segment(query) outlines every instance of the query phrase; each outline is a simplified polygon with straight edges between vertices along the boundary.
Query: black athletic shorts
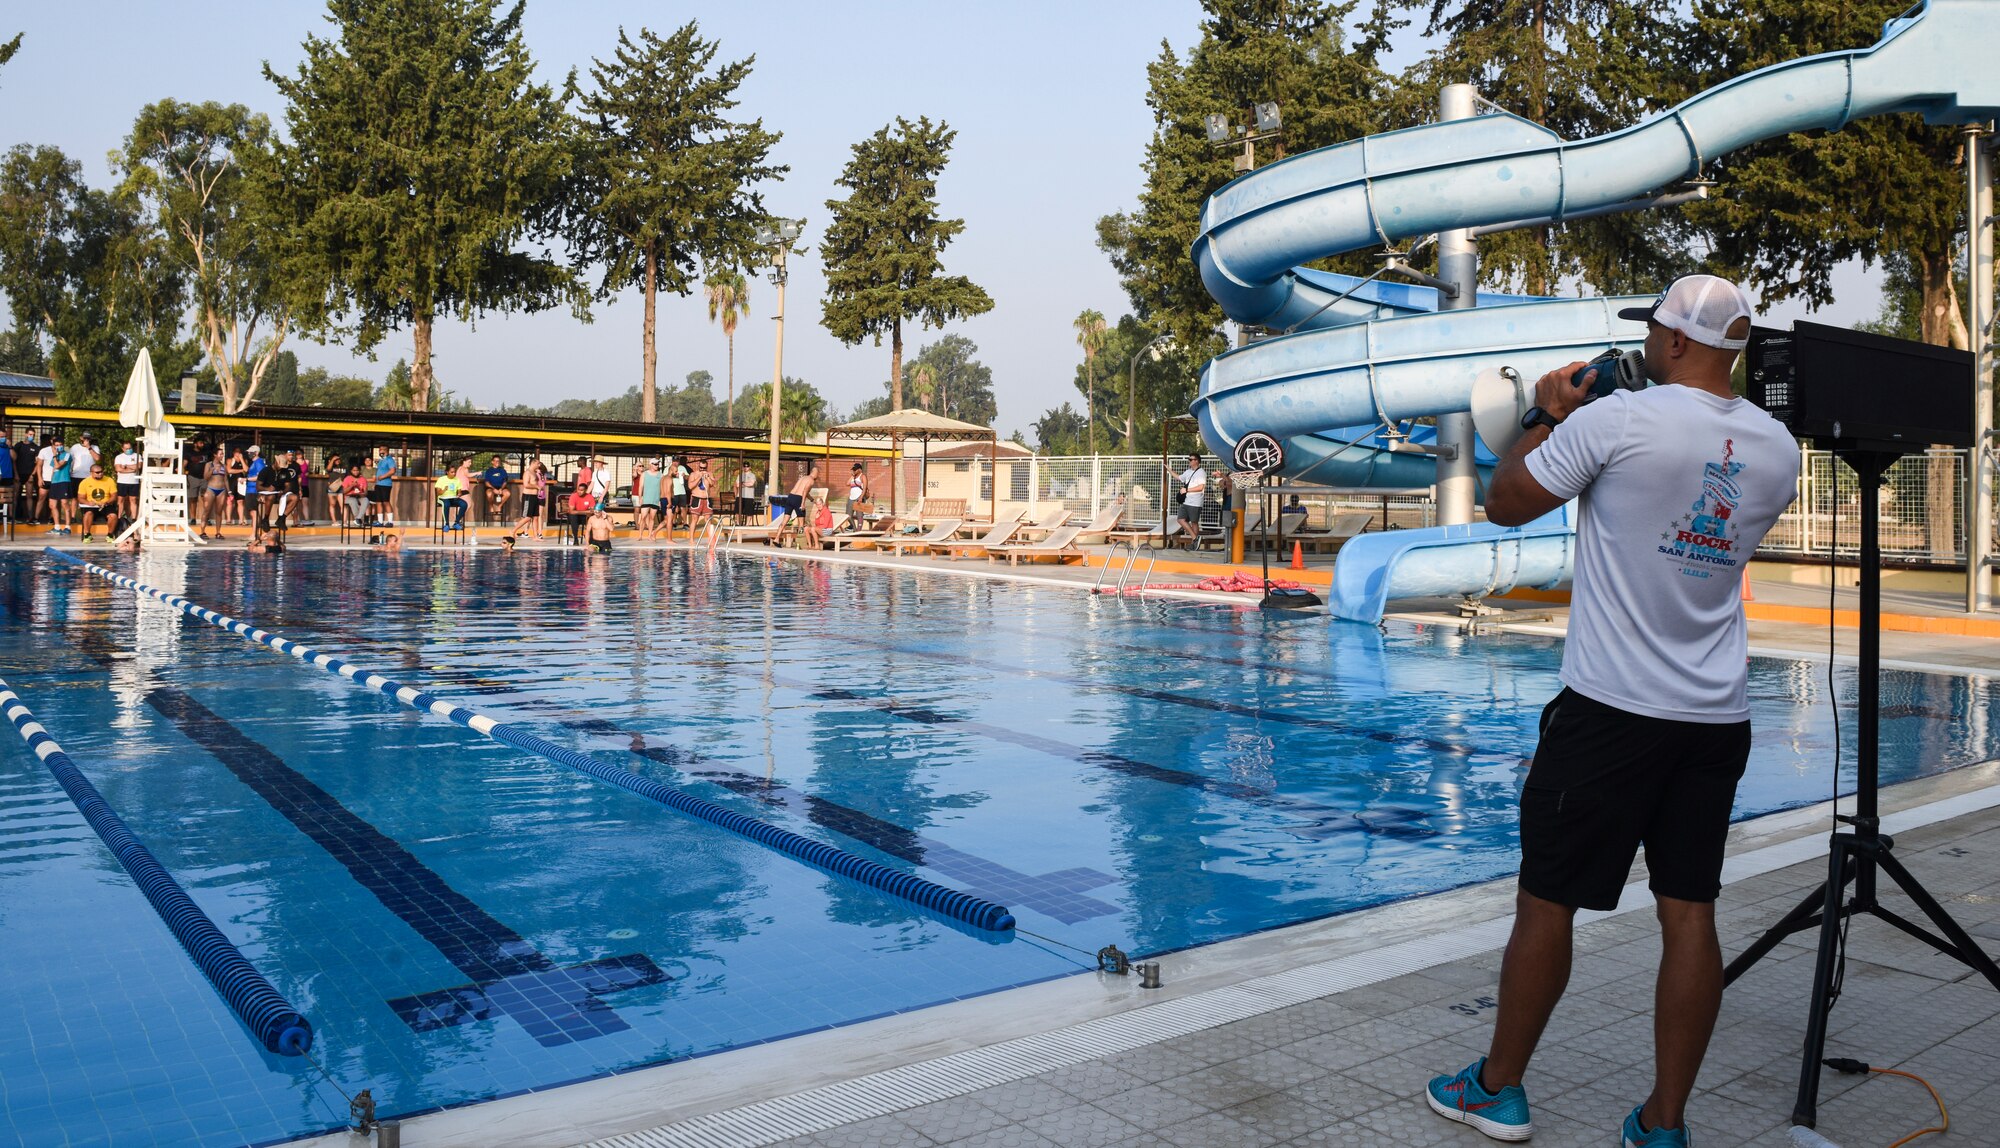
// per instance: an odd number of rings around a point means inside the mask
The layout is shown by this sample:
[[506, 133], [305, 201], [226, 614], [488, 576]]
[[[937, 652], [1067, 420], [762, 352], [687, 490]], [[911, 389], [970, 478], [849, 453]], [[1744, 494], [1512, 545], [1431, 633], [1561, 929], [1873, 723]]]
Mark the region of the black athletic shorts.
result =
[[789, 494], [770, 496], [769, 500], [772, 505], [790, 512], [797, 512], [802, 509], [803, 497], [799, 495]]
[[690, 505], [690, 497], [687, 493], [671, 494], [670, 502], [673, 509], [687, 509]]
[[749, 518], [754, 517], [759, 514], [762, 509], [754, 497], [739, 497], [737, 510], [740, 517]]
[[525, 495], [523, 509], [523, 517], [532, 518], [539, 516], [542, 509], [543, 497], [539, 495]]
[[1615, 909], [1640, 844], [1645, 846], [1650, 889], [1657, 895], [1693, 902], [1713, 902], [1719, 895], [1725, 840], [1736, 787], [1746, 765], [1751, 741], [1750, 722], [1711, 724], [1646, 717], [1615, 708], [1564, 688], [1543, 711], [1540, 740], [1521, 797], [1521, 888], [1536, 897], [1570, 907], [1601, 910]]
[[660, 504], [656, 502], [641, 503], [639, 509], [652, 511], [657, 513], [662, 509]]
[[52, 481], [47, 485], [48, 497], [53, 501], [67, 501], [75, 499], [76, 485], [75, 480]]
[[368, 499], [375, 504], [388, 504], [393, 486], [382, 484], [370, 486]]

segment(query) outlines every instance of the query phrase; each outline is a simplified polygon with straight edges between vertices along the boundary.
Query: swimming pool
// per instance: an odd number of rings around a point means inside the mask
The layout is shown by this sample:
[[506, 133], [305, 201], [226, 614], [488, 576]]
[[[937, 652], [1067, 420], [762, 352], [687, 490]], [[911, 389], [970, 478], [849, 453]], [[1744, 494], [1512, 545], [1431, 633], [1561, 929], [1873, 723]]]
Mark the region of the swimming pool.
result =
[[[1557, 641], [1392, 625], [1388, 632], [1254, 610], [1089, 597], [1070, 589], [774, 559], [635, 552], [597, 561], [572, 552], [462, 552], [148, 555], [107, 565], [740, 811], [1010, 907], [1023, 928], [1010, 939], [973, 934], [878, 892], [393, 702], [42, 558], [0, 558], [0, 670], [169, 870], [318, 1030], [315, 1057], [346, 1090], [370, 1087], [385, 1114], [414, 1113], [706, 1053], [1074, 973], [1104, 943], [1147, 954], [1221, 939], [1510, 873], [1518, 767], [1560, 661]], [[312, 1066], [264, 1053], [229, 1013], [34, 757], [15, 748], [0, 763], [0, 1143], [187, 1145], [273, 1142], [343, 1124], [346, 1103]], [[1757, 658], [1750, 669], [1757, 738], [1739, 816], [1826, 797], [1832, 732], [1823, 663]], [[1885, 671], [1884, 780], [1901, 780], [1996, 757], [2000, 712], [1987, 679]], [[616, 971], [595, 995], [569, 974], [580, 967]], [[589, 1022], [552, 1033], [546, 1017], [566, 1008]]]

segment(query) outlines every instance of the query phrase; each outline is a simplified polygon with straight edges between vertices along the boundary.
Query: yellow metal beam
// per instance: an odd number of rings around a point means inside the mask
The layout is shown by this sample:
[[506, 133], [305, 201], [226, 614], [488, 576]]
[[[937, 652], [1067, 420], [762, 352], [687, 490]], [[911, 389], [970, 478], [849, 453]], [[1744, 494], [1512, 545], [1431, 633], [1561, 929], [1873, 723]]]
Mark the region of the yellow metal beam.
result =
[[[204, 428], [360, 434], [372, 438], [398, 438], [418, 435], [556, 444], [628, 445], [691, 448], [721, 452], [749, 452], [769, 449], [769, 440], [741, 440], [612, 433], [586, 435], [555, 430], [531, 430], [420, 423], [383, 424], [357, 421], [300, 420], [240, 415], [202, 414], [180, 416], [187, 425]], [[10, 419], [118, 423], [117, 412], [80, 408], [7, 404], [0, 412]], [[825, 444], [779, 442], [781, 452], [820, 457], [826, 449]], [[839, 452], [842, 457], [894, 458], [894, 451], [878, 448], [844, 447]]]

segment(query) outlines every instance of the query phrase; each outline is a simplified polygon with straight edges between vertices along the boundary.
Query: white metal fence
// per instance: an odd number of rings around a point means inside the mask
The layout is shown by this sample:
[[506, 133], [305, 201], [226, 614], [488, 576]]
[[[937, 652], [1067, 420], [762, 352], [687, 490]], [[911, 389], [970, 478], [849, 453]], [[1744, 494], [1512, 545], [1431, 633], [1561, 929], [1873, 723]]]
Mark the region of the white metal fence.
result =
[[[1128, 499], [1123, 521], [1139, 525], [1160, 520], [1162, 490], [1170, 507], [1178, 489], [1157, 456], [1100, 455], [1001, 460], [998, 498], [1003, 508], [1023, 510], [1061, 504], [1082, 520], [1096, 515], [1121, 496]], [[1902, 562], [1962, 565], [1965, 560], [1964, 482], [1968, 451], [1937, 449], [1908, 455], [1890, 469], [1885, 486], [1878, 492], [1883, 556]], [[1854, 473], [1828, 451], [1803, 449], [1798, 498], [1765, 537], [1760, 554], [1826, 557], [1830, 545], [1837, 558], [1854, 558], [1858, 552], [1860, 492]], [[1371, 530], [1428, 526], [1437, 522], [1434, 500], [1420, 495], [1381, 496], [1351, 491], [1301, 494], [1311, 528], [1324, 528], [1334, 515], [1365, 510], [1372, 515]], [[980, 506], [992, 490], [992, 465], [981, 459], [971, 465], [977, 476]], [[1220, 495], [1228, 477], [1211, 470], [1210, 489]]]

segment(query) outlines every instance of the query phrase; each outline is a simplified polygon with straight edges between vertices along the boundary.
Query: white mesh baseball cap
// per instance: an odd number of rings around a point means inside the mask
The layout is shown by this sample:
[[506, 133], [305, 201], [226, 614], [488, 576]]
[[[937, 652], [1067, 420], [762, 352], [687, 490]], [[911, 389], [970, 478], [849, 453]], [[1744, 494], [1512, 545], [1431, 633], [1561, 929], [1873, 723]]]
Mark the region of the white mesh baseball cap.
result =
[[1653, 322], [1682, 332], [1696, 342], [1719, 349], [1742, 350], [1748, 338], [1730, 339], [1726, 333], [1735, 320], [1752, 318], [1751, 302], [1740, 288], [1726, 279], [1706, 274], [1693, 274], [1676, 279], [1652, 306], [1621, 309], [1619, 318]]

